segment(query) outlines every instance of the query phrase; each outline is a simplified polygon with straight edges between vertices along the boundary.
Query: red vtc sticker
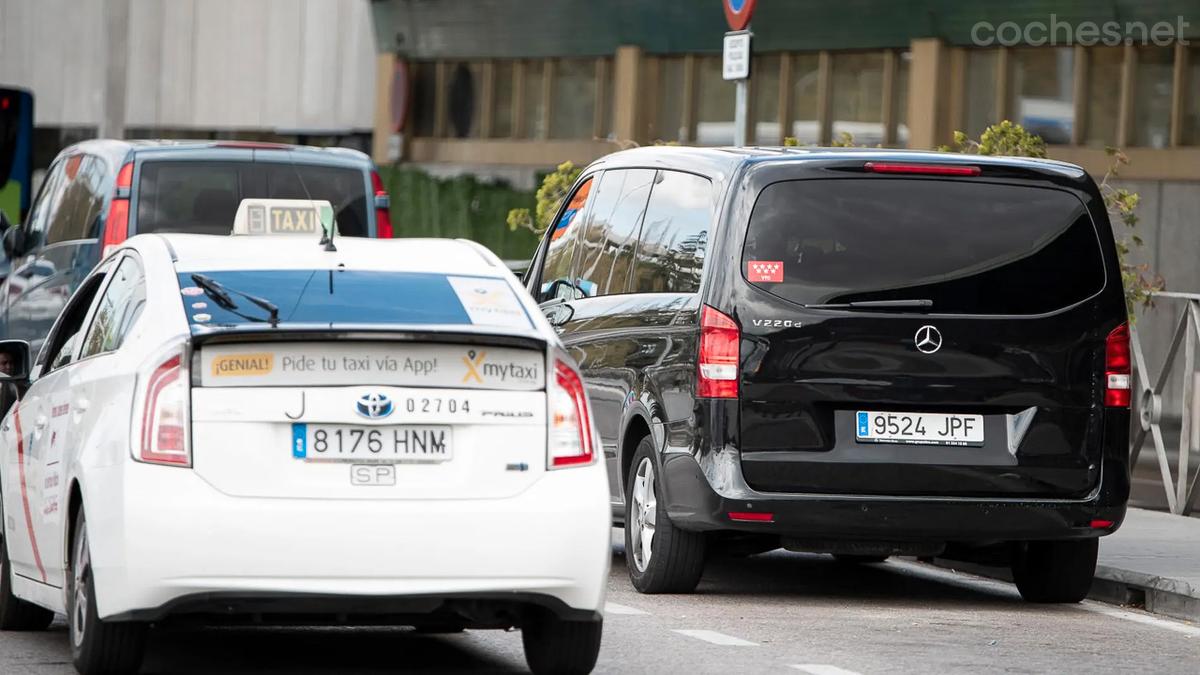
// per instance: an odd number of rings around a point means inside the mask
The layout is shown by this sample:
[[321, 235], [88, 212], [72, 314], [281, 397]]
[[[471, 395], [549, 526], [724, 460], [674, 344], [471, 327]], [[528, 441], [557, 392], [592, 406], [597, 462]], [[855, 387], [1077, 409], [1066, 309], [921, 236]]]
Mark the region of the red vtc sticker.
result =
[[747, 277], [750, 282], [755, 283], [780, 283], [784, 282], [783, 261], [749, 261], [747, 264]]

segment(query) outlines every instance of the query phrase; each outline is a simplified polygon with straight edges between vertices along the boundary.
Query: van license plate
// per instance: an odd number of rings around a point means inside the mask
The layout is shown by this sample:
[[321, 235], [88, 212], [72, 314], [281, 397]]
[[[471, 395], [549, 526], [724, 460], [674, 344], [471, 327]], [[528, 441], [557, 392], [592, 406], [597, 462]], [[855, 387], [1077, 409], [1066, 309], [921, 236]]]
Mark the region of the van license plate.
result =
[[856, 415], [856, 441], [867, 443], [897, 443], [927, 445], [981, 446], [984, 442], [983, 415], [920, 413], [900, 413], [869, 411], [858, 411]]
[[356, 464], [423, 463], [437, 463], [449, 461], [453, 458], [452, 439], [452, 428], [448, 426], [422, 426], [418, 425], [382, 426], [293, 423], [292, 428], [292, 454], [294, 458], [311, 462], [351, 462]]

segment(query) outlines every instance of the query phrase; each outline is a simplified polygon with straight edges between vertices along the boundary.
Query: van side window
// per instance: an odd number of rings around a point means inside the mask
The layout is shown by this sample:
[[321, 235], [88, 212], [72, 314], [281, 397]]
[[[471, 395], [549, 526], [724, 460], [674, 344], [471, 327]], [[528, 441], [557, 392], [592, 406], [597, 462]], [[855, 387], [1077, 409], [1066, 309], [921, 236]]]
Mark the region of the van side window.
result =
[[62, 171], [58, 208], [49, 216], [45, 234], [46, 245], [98, 237], [99, 230], [97, 222], [105, 199], [100, 188], [104, 166], [95, 158], [81, 153], [67, 158]]
[[573, 299], [582, 295], [575, 290], [570, 276], [576, 247], [578, 226], [583, 222], [584, 212], [594, 179], [588, 178], [578, 188], [569, 200], [566, 208], [552, 227], [549, 235], [550, 239], [539, 279], [541, 284], [538, 296], [539, 303], [556, 298]]
[[639, 293], [695, 293], [699, 288], [707, 243], [714, 210], [712, 185], [708, 179], [691, 174], [673, 171], [662, 171], [660, 178], [651, 193], [639, 241], [630, 292]]
[[125, 258], [111, 275], [111, 280], [98, 302], [92, 322], [84, 339], [84, 343], [80, 358], [117, 350], [144, 307], [146, 296], [141, 268], [136, 259], [131, 256]]
[[40, 247], [43, 243], [43, 237], [49, 220], [56, 210], [61, 194], [62, 179], [67, 159], [62, 159], [51, 167], [40, 190], [38, 198], [32, 209], [26, 224], [25, 242], [23, 247], [25, 251], [32, 251]]
[[594, 198], [588, 225], [583, 234], [580, 253], [581, 261], [577, 274], [579, 287], [588, 296], [599, 296], [626, 293], [632, 267], [634, 250], [656, 171], [651, 169], [607, 170], [603, 175]]

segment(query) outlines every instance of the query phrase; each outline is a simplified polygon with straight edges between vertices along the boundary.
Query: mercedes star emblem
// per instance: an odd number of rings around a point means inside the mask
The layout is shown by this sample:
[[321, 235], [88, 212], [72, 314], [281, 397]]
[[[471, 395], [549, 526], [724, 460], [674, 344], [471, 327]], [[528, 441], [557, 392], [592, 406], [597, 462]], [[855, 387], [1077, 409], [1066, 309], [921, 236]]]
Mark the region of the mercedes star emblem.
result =
[[918, 329], [915, 335], [914, 339], [916, 347], [921, 353], [930, 354], [937, 352], [942, 347], [942, 336], [938, 329], [931, 325], [925, 325]]

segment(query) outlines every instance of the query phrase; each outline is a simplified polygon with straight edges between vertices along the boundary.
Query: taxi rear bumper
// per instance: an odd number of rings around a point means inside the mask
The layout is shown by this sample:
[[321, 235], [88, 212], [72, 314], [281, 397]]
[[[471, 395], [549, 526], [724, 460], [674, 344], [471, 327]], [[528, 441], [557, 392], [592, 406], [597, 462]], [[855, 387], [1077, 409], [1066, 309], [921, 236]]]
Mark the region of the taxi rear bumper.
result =
[[220, 492], [192, 470], [127, 462], [120, 466], [93, 470], [93, 480], [83, 487], [99, 617], [110, 620], [156, 620], [178, 614], [387, 615], [474, 613], [482, 625], [516, 606], [542, 607], [568, 617], [597, 617], [603, 605], [611, 552], [610, 518], [605, 471], [598, 465], [547, 473], [519, 495], [502, 499], [292, 499], [235, 497]]

